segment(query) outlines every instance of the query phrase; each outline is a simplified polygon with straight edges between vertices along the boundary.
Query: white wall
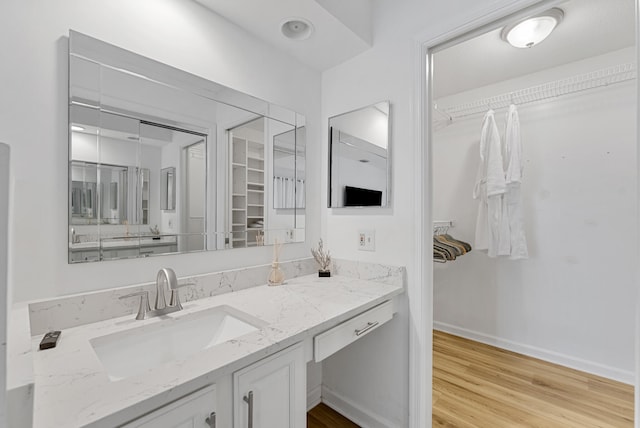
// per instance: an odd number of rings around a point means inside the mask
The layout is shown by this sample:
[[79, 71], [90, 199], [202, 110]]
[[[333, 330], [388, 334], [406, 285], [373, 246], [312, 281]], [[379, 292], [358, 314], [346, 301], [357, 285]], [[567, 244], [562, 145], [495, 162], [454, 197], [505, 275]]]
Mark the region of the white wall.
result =
[[[326, 209], [327, 179], [326, 156], [322, 157], [322, 233], [326, 244], [336, 258], [354, 259], [407, 266], [409, 292], [417, 299], [420, 294], [415, 291], [424, 285], [415, 283], [418, 268], [414, 262], [417, 241], [414, 228], [416, 207], [415, 182], [419, 172], [415, 170], [414, 121], [413, 102], [416, 97], [413, 77], [419, 64], [415, 62], [414, 49], [417, 36], [427, 31], [434, 37], [484, 15], [488, 11], [494, 11], [513, 2], [497, 0], [461, 0], [442, 2], [375, 0], [373, 13], [374, 47], [345, 63], [324, 72], [322, 78], [322, 93], [323, 153], [327, 153], [327, 123], [329, 117], [385, 100], [391, 103], [391, 145], [392, 169], [391, 208], [345, 209]], [[323, 366], [324, 384], [341, 395], [345, 395], [372, 418], [378, 415], [394, 426], [409, 426], [409, 355], [409, 337], [414, 336], [416, 346], [430, 349], [430, 342], [422, 343], [422, 337], [416, 337], [416, 320], [421, 320], [423, 315], [418, 313], [410, 313], [404, 300], [397, 318], [377, 335], [378, 341], [359, 341], [343, 351]], [[376, 252], [365, 252], [356, 250], [359, 229], [375, 229]], [[431, 367], [431, 355], [426, 355], [425, 367]], [[421, 302], [416, 300], [412, 307], [421, 307]], [[418, 415], [412, 415], [412, 420], [418, 420]], [[420, 402], [416, 409], [426, 405]], [[383, 421], [377, 426], [385, 426]]]
[[139, 146], [135, 143], [107, 137], [103, 137], [99, 138], [95, 135], [79, 132], [72, 132], [73, 160], [94, 163], [102, 162], [106, 164], [126, 166], [137, 166]]
[[[319, 111], [320, 78], [318, 74], [253, 37], [194, 2], [178, 0], [101, 1], [95, 0], [67, 0], [52, 2], [10, 0], [4, 3], [0, 21], [0, 48], [5, 54], [0, 73], [0, 138], [12, 146], [15, 176], [15, 197], [12, 203], [13, 212], [10, 279], [15, 288], [15, 300], [19, 301], [142, 282], [152, 280], [158, 268], [169, 264], [180, 276], [271, 261], [271, 248], [261, 248], [73, 265], [67, 265], [67, 35], [70, 28], [300, 112], [307, 117], [310, 159], [319, 157]], [[307, 224], [307, 242], [317, 242], [319, 224], [317, 191], [313, 191], [308, 201]], [[292, 244], [283, 249], [282, 260], [307, 256], [309, 244]], [[309, 163], [307, 170], [309, 187], [318, 186], [319, 166]], [[39, 269], [32, 269], [35, 260]]]
[[380, 147], [386, 150], [388, 142], [388, 115], [372, 105], [371, 107], [358, 110], [346, 114], [331, 118], [331, 126], [334, 130], [338, 130], [365, 141]]
[[[322, 156], [321, 205], [326, 208], [327, 180], [327, 152], [328, 118], [385, 100], [390, 100], [391, 108], [392, 204], [391, 209], [323, 209], [322, 221], [324, 237], [335, 257], [405, 265], [410, 264], [413, 252], [414, 190], [414, 172], [413, 117], [412, 104], [415, 96], [413, 76], [418, 65], [414, 63], [414, 43], [418, 35], [426, 31], [437, 35], [482, 15], [486, 10], [494, 10], [511, 2], [503, 0], [458, 0], [450, 2], [426, 2], [418, 0], [408, 0], [401, 2], [390, 0], [375, 0], [373, 14], [374, 42], [373, 48], [342, 64], [324, 72], [322, 76]], [[362, 252], [357, 250], [357, 231], [359, 227], [376, 230], [376, 252]]]
[[[636, 140], [636, 106], [635, 81], [519, 106], [525, 165], [523, 186], [524, 213], [530, 258], [522, 261], [488, 258], [484, 252], [474, 251], [453, 262], [434, 266], [434, 318], [436, 327], [598, 374], [633, 383], [634, 362], [635, 277], [637, 227]], [[483, 114], [456, 120], [449, 126], [434, 133], [434, 219], [455, 221], [453, 236], [473, 243], [477, 202], [471, 198], [478, 161], [479, 135]], [[537, 84], [552, 76], [567, 77], [634, 60], [634, 49], [628, 49], [457, 95], [454, 102], [466, 102]], [[504, 131], [505, 109], [496, 113], [499, 130]], [[450, 100], [441, 99], [439, 105], [450, 105]], [[437, 85], [437, 60], [434, 74]]]

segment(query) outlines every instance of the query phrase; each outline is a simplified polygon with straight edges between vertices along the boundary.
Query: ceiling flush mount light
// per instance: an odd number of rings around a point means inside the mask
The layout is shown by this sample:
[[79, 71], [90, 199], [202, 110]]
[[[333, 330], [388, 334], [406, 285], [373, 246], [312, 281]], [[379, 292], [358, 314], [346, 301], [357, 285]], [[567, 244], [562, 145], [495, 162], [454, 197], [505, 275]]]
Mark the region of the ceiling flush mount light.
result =
[[553, 8], [547, 11], [506, 26], [502, 31], [501, 36], [502, 40], [506, 41], [513, 46], [517, 48], [529, 48], [538, 44], [548, 37], [552, 32], [561, 22], [564, 16], [564, 12], [558, 8]]
[[289, 18], [284, 21], [281, 26], [281, 31], [284, 36], [291, 39], [298, 40], [304, 40], [309, 38], [313, 32], [314, 28], [310, 21], [303, 18]]
[[78, 132], [80, 131], [84, 131], [85, 129], [84, 127], [76, 125], [71, 125], [71, 130], [74, 131]]

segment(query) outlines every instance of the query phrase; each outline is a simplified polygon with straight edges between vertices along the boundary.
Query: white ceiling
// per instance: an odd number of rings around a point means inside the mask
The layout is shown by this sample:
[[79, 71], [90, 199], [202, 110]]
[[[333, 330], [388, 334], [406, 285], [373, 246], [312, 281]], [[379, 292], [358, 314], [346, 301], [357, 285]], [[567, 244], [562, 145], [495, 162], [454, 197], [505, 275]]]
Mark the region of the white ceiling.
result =
[[[635, 9], [634, 0], [569, 0], [557, 6], [565, 11], [564, 20], [548, 39], [530, 49], [516, 49], [500, 39], [501, 27], [437, 53], [434, 57], [435, 76], [434, 85], [434, 99], [510, 79], [631, 46], [635, 43], [634, 19]], [[341, 63], [369, 49], [372, 43], [371, 12], [372, 5], [370, 0], [235, 0], [194, 0], [260, 39], [285, 52], [314, 69], [323, 71]], [[315, 31], [308, 40], [292, 40], [284, 37], [280, 29], [283, 22], [291, 17], [302, 17], [314, 23]]]
[[434, 54], [434, 99], [514, 78], [564, 64], [599, 55], [633, 45], [635, 41], [635, 11], [634, 0], [571, 0], [557, 6], [565, 11], [564, 20], [548, 38], [540, 44], [529, 49], [516, 49], [500, 39], [502, 27]]
[[[296, 0], [194, 0], [257, 37], [296, 58], [303, 63], [318, 71], [323, 71], [341, 63], [363, 52], [371, 47], [371, 0]], [[314, 25], [314, 33], [307, 40], [294, 40], [286, 38], [281, 32], [281, 27], [284, 21], [291, 18], [305, 18]]]

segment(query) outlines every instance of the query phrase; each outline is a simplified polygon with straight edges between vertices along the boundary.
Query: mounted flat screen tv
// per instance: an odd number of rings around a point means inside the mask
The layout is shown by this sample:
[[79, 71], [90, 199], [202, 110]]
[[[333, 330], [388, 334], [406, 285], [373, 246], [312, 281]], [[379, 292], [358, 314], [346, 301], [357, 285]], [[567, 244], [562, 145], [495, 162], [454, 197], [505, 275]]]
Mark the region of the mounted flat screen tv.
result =
[[345, 186], [344, 197], [344, 206], [381, 206], [382, 198], [382, 191], [361, 188], [349, 186]]

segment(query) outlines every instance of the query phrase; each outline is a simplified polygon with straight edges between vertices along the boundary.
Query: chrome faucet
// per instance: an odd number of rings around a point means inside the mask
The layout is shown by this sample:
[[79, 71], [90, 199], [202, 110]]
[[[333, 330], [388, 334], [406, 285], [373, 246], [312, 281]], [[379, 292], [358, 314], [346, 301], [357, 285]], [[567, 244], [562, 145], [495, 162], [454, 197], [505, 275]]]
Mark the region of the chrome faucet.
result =
[[76, 234], [76, 232], [74, 228], [71, 228], [71, 243], [73, 244], [78, 243], [80, 242], [79, 237], [80, 236]]
[[[183, 309], [179, 296], [178, 289], [189, 284], [178, 284], [177, 278], [175, 272], [169, 268], [164, 268], [159, 270], [156, 280], [156, 294], [155, 307], [152, 309], [149, 304], [149, 292], [146, 290], [132, 293], [119, 297], [121, 299], [138, 296], [141, 296], [138, 312], [135, 319], [141, 320], [152, 317], [163, 315], [182, 310]], [[170, 301], [168, 305], [165, 296], [165, 283], [171, 292]]]
[[156, 281], [156, 289], [157, 289], [155, 305], [155, 309], [162, 309], [166, 307], [166, 300], [164, 292], [164, 284], [165, 282], [170, 290], [175, 290], [177, 287], [177, 279], [175, 273], [172, 269], [168, 268], [164, 268], [159, 270]]

